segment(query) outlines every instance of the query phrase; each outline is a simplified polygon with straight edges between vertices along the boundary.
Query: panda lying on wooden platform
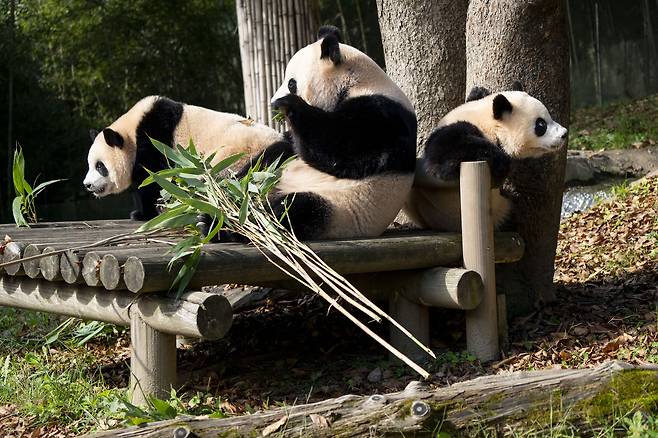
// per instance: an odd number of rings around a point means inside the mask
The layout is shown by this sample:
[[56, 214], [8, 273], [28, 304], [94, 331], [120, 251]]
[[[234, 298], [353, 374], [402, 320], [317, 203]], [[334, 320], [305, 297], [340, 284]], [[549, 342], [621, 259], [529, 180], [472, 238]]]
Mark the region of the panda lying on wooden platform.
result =
[[[180, 144], [186, 148], [192, 138], [198, 151], [206, 155], [216, 153], [214, 163], [235, 153], [245, 153], [244, 157], [233, 166], [234, 170], [246, 165], [270, 145], [272, 150], [291, 148], [286, 137], [269, 127], [249, 120], [240, 115], [215, 111], [200, 107], [176, 102], [163, 96], [150, 96], [143, 99], [101, 132], [91, 131], [92, 144], [88, 154], [89, 169], [83, 183], [86, 189], [98, 197], [120, 193], [131, 187], [135, 189], [148, 175], [144, 168], [155, 172], [167, 168], [167, 160], [151, 143], [149, 136], [168, 145]], [[137, 209], [130, 214], [133, 220], [147, 220], [157, 215], [156, 202], [159, 196], [159, 187], [154, 184], [136, 190]]]
[[440, 231], [459, 231], [461, 227], [459, 187], [445, 187], [441, 182], [458, 180], [461, 161], [487, 161], [490, 167], [494, 187], [491, 192], [492, 214], [495, 227], [499, 227], [509, 217], [512, 206], [511, 201], [503, 195], [499, 187], [507, 177], [513, 160], [539, 157], [545, 154], [555, 153], [564, 145], [568, 130], [553, 120], [545, 106], [538, 100], [522, 91], [520, 84], [516, 83], [515, 90], [491, 94], [488, 90], [476, 86], [468, 96], [467, 101], [444, 116], [428, 139], [424, 154], [418, 161], [416, 180], [404, 210], [416, 225]]

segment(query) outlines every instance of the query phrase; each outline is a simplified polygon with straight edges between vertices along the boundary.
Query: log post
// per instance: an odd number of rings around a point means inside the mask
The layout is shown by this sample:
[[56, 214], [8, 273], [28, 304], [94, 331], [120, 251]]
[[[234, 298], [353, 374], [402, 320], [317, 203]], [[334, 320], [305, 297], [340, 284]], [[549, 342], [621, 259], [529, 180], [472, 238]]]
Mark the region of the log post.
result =
[[[6, 263], [21, 259], [26, 245], [22, 243], [14, 242], [12, 241], [5, 246], [2, 258], [2, 263]], [[23, 267], [21, 263], [17, 263], [15, 264], [9, 265], [4, 268], [6, 273], [12, 276], [24, 276], [25, 274]]]
[[161, 332], [149, 326], [142, 318], [140, 312], [135, 309], [131, 313], [131, 324], [130, 328], [131, 336], [131, 372], [130, 387], [132, 403], [139, 406], [147, 406], [149, 397], [155, 397], [168, 400], [171, 387], [176, 384], [176, 336]]
[[[60, 254], [56, 254], [39, 259], [39, 269], [41, 274], [46, 280], [51, 281], [57, 281], [62, 280], [60, 269]], [[49, 246], [43, 249], [42, 254], [47, 254], [55, 251], [55, 247]]]
[[462, 162], [460, 172], [460, 189], [462, 234], [464, 267], [479, 273], [484, 285], [484, 292], [482, 301], [477, 308], [466, 312], [467, 349], [479, 359], [484, 362], [494, 360], [499, 357], [498, 333], [498, 321], [497, 316], [498, 308], [495, 283], [495, 273], [493, 227], [491, 216], [490, 193], [490, 173], [486, 162]]
[[[429, 307], [414, 302], [407, 298], [403, 293], [396, 291], [391, 296], [389, 300], [389, 315], [404, 327], [420, 341], [423, 345], [429, 345], [430, 338], [429, 329]], [[391, 325], [390, 328], [390, 341], [391, 345], [413, 360], [421, 360], [427, 357], [427, 353], [422, 350], [412, 341], [398, 329]], [[390, 353], [389, 357], [391, 361], [396, 362], [400, 360]]]

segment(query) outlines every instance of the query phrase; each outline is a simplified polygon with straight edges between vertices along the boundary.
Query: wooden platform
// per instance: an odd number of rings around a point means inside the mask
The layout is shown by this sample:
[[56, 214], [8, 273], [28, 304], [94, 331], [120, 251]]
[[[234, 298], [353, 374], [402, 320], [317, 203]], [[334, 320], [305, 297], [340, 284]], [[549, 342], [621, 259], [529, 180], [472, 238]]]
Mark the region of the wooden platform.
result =
[[[175, 334], [210, 339], [223, 337], [231, 326], [232, 304], [222, 295], [197, 292], [201, 287], [220, 284], [278, 285], [293, 288], [299, 286], [277, 268], [256, 248], [250, 245], [227, 243], [206, 245], [189, 291], [177, 300], [167, 293], [178, 267], [168, 270], [169, 248], [185, 236], [180, 233], [161, 233], [136, 238], [131, 235], [141, 224], [127, 220], [42, 223], [29, 229], [0, 225], [0, 291], [0, 305], [60, 314], [130, 326], [132, 346], [131, 362], [133, 401], [143, 403], [147, 395], [166, 396], [176, 376]], [[389, 299], [389, 313], [424, 343], [429, 344], [428, 306], [466, 310], [469, 350], [485, 361], [498, 355], [498, 324], [505, 330], [505, 317], [498, 317], [496, 311], [504, 308], [496, 297], [493, 279], [493, 262], [508, 263], [520, 259], [524, 250], [522, 240], [515, 233], [500, 233], [493, 236], [488, 218], [488, 198], [463, 196], [463, 207], [485, 219], [464, 226], [467, 242], [462, 241], [462, 234], [423, 232], [390, 232], [378, 238], [309, 242], [310, 247], [336, 271], [346, 276], [364, 293]], [[417, 347], [396, 331], [391, 331], [392, 344], [410, 356], [418, 352]], [[485, 166], [478, 168], [488, 180], [488, 173]], [[472, 184], [484, 184], [475, 178]]]

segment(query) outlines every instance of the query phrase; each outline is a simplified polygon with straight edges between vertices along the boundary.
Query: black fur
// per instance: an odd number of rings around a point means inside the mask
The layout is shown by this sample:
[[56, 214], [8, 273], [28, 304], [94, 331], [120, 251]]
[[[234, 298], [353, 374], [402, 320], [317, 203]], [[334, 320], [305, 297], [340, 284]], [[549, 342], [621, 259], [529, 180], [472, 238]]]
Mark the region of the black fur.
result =
[[428, 170], [440, 178], [447, 181], [459, 179], [460, 166], [461, 162], [476, 161], [486, 161], [490, 167], [492, 178], [492, 183], [494, 187], [500, 186], [509, 173], [512, 159], [500, 146], [489, 141], [476, 126], [468, 122], [461, 121], [436, 129], [430, 136], [425, 147], [425, 159], [429, 166]]
[[[332, 213], [332, 208], [328, 201], [315, 193], [307, 192], [299, 192], [285, 195], [279, 194], [272, 195], [270, 198], [270, 203], [276, 216], [286, 228], [293, 230], [297, 238], [301, 240], [309, 240], [317, 238], [319, 231], [327, 229]], [[285, 217], [283, 216], [287, 207], [287, 213]]]
[[[136, 130], [136, 158], [132, 175], [133, 186], [137, 188], [148, 175], [145, 168], [153, 172], [167, 168], [167, 160], [152, 144], [149, 137], [153, 138], [172, 147], [174, 132], [182, 117], [184, 106], [180, 103], [164, 97], [160, 97], [154, 103], [151, 109], [144, 114]], [[135, 220], [147, 220], [157, 215], [156, 204], [159, 194], [159, 187], [156, 183], [137, 190], [140, 201], [135, 211], [131, 212], [131, 218]]]
[[519, 81], [518, 80], [513, 82], [510, 88], [511, 91], [525, 91], [523, 84]]
[[[262, 153], [262, 166], [268, 166], [281, 156], [281, 162], [291, 157], [295, 154], [292, 143], [292, 138], [290, 132], [286, 132], [283, 139], [268, 146]], [[237, 177], [240, 178], [244, 177], [248, 172], [252, 164], [253, 163], [247, 163], [244, 167], [237, 172]]]
[[498, 94], [493, 101], [493, 115], [496, 120], [500, 120], [506, 112], [511, 112], [513, 108], [511, 104], [507, 98], [503, 94]]
[[468, 102], [481, 99], [491, 94], [491, 93], [487, 88], [478, 86], [474, 86], [471, 90], [466, 99], [466, 102]]
[[331, 35], [335, 37], [338, 41], [338, 42], [342, 42], [341, 34], [339, 29], [337, 27], [330, 25], [324, 25], [319, 28], [318, 33], [317, 39], [319, 40], [329, 35]]
[[321, 59], [329, 58], [335, 65], [340, 64], [342, 60], [339, 45], [339, 40], [336, 36], [332, 34], [328, 34], [322, 39], [321, 46]]
[[309, 165], [321, 171], [339, 178], [360, 179], [385, 172], [409, 173], [414, 172], [417, 125], [415, 114], [406, 109], [400, 104], [382, 95], [361, 96], [347, 99], [337, 105], [334, 111], [326, 111], [308, 104], [298, 95], [287, 95], [274, 102], [273, 106], [284, 113], [293, 133], [295, 151]]
[[109, 146], [114, 147], [122, 148], [124, 144], [124, 140], [122, 136], [117, 132], [110, 128], [106, 128], [102, 131], [104, 136], [105, 141]]

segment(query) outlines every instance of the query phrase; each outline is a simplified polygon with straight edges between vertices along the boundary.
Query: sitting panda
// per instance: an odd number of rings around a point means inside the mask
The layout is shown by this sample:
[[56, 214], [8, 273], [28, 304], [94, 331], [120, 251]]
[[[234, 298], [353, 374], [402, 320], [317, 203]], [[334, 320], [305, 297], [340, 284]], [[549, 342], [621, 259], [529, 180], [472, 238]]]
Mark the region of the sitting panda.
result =
[[286, 67], [284, 81], [271, 100], [272, 106], [286, 117], [296, 159], [287, 166], [270, 200], [275, 214], [281, 215], [287, 208], [287, 218], [284, 222], [301, 240], [376, 236], [382, 234], [401, 209], [410, 191], [414, 177], [417, 122], [414, 109], [406, 96], [374, 61], [356, 48], [341, 43], [338, 28], [323, 25], [318, 32], [318, 40], [298, 51], [291, 59]]
[[[196, 106], [180, 103], [161, 96], [149, 96], [141, 100], [109, 126], [100, 132], [90, 131], [93, 142], [88, 154], [89, 170], [83, 182], [86, 189], [97, 197], [123, 192], [131, 187], [136, 188], [148, 175], [145, 169], [155, 172], [167, 167], [167, 160], [151, 143], [149, 136], [168, 145], [180, 144], [186, 147], [191, 138], [198, 151], [206, 155], [216, 152], [214, 163], [235, 153], [245, 153], [244, 157], [233, 166], [236, 170], [269, 147], [272, 154], [279, 150], [285, 151], [291, 148], [285, 136], [264, 125], [256, 123], [236, 114], [219, 112]], [[159, 188], [154, 184], [136, 190], [137, 209], [130, 214], [133, 220], [147, 220], [157, 215], [156, 202], [159, 196]]]
[[468, 96], [467, 101], [444, 116], [428, 139], [424, 155], [418, 159], [416, 180], [404, 210], [416, 225], [440, 231], [459, 231], [461, 227], [459, 188], [445, 182], [458, 181], [461, 161], [488, 161], [492, 178], [491, 206], [494, 225], [498, 229], [510, 215], [512, 203], [499, 188], [508, 175], [513, 161], [537, 157], [556, 152], [564, 145], [568, 130], [553, 120], [545, 106], [539, 101], [521, 90], [520, 84], [515, 83], [514, 90], [492, 94], [483, 87], [475, 87]]

